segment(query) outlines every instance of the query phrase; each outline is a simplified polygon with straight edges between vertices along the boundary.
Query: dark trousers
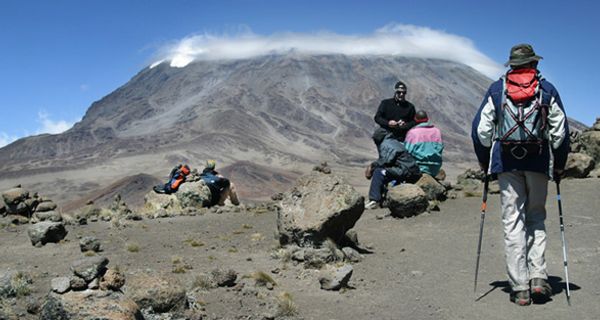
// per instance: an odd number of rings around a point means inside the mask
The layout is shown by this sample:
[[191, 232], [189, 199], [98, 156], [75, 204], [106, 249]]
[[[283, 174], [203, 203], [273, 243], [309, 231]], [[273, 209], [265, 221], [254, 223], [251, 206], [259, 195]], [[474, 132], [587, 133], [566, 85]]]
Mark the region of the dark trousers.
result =
[[382, 173], [386, 169], [380, 168], [375, 168], [371, 180], [370, 188], [369, 193], [369, 200], [380, 202], [386, 189], [387, 184], [393, 180], [393, 178], [389, 177], [389, 173], [387, 176]]

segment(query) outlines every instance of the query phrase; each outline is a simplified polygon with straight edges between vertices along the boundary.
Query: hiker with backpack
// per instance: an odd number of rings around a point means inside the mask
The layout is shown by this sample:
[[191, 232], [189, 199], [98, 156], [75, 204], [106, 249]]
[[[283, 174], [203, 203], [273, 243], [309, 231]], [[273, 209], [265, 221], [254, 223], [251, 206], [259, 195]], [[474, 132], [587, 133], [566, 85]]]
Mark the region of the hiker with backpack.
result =
[[430, 122], [427, 113], [422, 110], [417, 111], [414, 119], [416, 124], [406, 135], [405, 142], [405, 148], [415, 159], [421, 172], [436, 177], [440, 170], [442, 165], [442, 154], [444, 147], [442, 140], [441, 131]]
[[531, 45], [520, 44], [511, 48], [509, 61], [505, 65], [511, 67], [504, 76], [490, 86], [473, 121], [472, 130], [472, 138], [476, 154], [481, 167], [487, 174], [497, 175], [500, 188], [501, 207], [504, 232], [505, 254], [508, 277], [511, 289], [510, 300], [519, 305], [528, 305], [532, 302], [542, 302], [549, 299], [553, 291], [548, 282], [545, 257], [546, 241], [546, 233], [545, 228], [547, 187], [549, 178], [559, 179], [565, 166], [569, 148], [569, 131], [567, 119], [560, 97], [555, 87], [543, 77], [537, 68], [540, 56], [536, 55]]
[[374, 142], [379, 150], [380, 145], [388, 133], [393, 133], [399, 141], [404, 141], [407, 132], [416, 124], [414, 120], [415, 112], [415, 108], [413, 104], [406, 100], [407, 88], [406, 84], [399, 80], [395, 85], [394, 88], [395, 93], [393, 98], [382, 100], [374, 117], [374, 120], [380, 127], [375, 130], [372, 137]]
[[190, 173], [190, 169], [188, 165], [179, 164], [179, 165], [173, 168], [170, 173], [168, 182], [162, 185], [154, 186], [153, 190], [157, 193], [164, 194], [171, 194], [177, 192], [177, 191], [181, 184], [185, 182], [186, 178]]
[[208, 160], [205, 167], [200, 175], [200, 177], [209, 188], [211, 195], [210, 206], [218, 205], [223, 206], [228, 198], [229, 198], [232, 204], [236, 206], [240, 204], [237, 195], [235, 185], [215, 170], [216, 166], [216, 160]]
[[390, 182], [394, 185], [406, 182], [411, 183], [418, 181], [421, 176], [418, 165], [413, 157], [408, 153], [403, 144], [393, 133], [388, 133], [384, 138], [380, 146], [379, 158], [368, 167], [365, 175], [367, 179], [371, 179], [369, 194], [369, 202], [365, 204], [365, 209], [374, 209], [382, 206], [385, 194], [387, 190], [387, 186]]

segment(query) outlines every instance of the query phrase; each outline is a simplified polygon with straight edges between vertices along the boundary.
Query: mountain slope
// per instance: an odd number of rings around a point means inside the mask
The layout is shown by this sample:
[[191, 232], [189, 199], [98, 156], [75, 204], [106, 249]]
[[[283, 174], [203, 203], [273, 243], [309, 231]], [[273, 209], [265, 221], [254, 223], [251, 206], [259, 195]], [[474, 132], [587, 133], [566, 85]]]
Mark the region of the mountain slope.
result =
[[[416, 58], [330, 55], [319, 56], [292, 53], [285, 55], [273, 55], [244, 60], [195, 62], [183, 68], [172, 68], [165, 64], [142, 70], [127, 83], [91, 106], [82, 120], [67, 132], [57, 135], [43, 135], [22, 139], [0, 150], [0, 178], [7, 184], [26, 178], [42, 185], [51, 185], [53, 176], [63, 172], [62, 177], [68, 180], [94, 180], [104, 186], [122, 176], [143, 172], [163, 176], [175, 163], [186, 162], [200, 167], [205, 159], [217, 159], [222, 167], [242, 161], [264, 165], [274, 170], [301, 171], [323, 160], [342, 167], [362, 166], [377, 155], [370, 136], [376, 126], [372, 119], [381, 99], [391, 97], [393, 84], [400, 79], [409, 85], [408, 99], [418, 107], [428, 111], [433, 121], [442, 129], [446, 143], [445, 155], [447, 163], [465, 163], [473, 160], [469, 139], [470, 122], [491, 80], [467, 66], [447, 61]], [[267, 187], [257, 188], [263, 197], [270, 184], [267, 180]]]

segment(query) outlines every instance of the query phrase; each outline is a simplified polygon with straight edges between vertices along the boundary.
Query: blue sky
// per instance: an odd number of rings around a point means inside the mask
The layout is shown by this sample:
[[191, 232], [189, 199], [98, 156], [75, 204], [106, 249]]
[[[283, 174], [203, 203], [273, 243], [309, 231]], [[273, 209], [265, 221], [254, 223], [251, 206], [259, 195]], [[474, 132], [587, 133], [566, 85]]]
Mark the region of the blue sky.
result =
[[589, 125], [600, 115], [595, 93], [595, 86], [600, 70], [597, 56], [600, 50], [598, 13], [600, 6], [593, 1], [492, 1], [481, 3], [474, 1], [323, 1], [156, 1], [112, 1], [106, 0], [54, 1], [2, 0], [0, 6], [0, 146], [27, 135], [59, 132], [68, 128], [82, 117], [89, 106], [125, 83], [139, 71], [161, 58], [169, 57], [185, 43], [214, 48], [224, 41], [233, 45], [249, 38], [270, 42], [297, 40], [318, 41], [324, 36], [348, 46], [354, 41], [371, 46], [380, 40], [381, 31], [391, 31], [401, 42], [409, 37], [427, 38], [420, 45], [448, 53], [473, 64], [488, 59], [497, 67], [505, 62], [512, 44], [530, 42], [538, 54], [544, 57], [540, 65], [541, 72], [559, 88], [568, 115]]

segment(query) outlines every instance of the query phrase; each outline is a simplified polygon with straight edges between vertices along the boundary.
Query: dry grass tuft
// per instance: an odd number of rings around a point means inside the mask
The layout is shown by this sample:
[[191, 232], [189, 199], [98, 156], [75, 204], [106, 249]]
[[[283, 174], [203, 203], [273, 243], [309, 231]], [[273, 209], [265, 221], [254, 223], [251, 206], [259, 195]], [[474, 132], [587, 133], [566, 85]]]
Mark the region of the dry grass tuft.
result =
[[281, 317], [292, 316], [296, 315], [298, 313], [298, 309], [292, 298], [291, 294], [285, 291], [280, 293], [277, 297], [277, 304], [278, 308], [277, 313], [277, 317]]
[[134, 243], [129, 243], [127, 244], [126, 245], [126, 250], [130, 252], [135, 253], [140, 251], [140, 248], [138, 244]]

